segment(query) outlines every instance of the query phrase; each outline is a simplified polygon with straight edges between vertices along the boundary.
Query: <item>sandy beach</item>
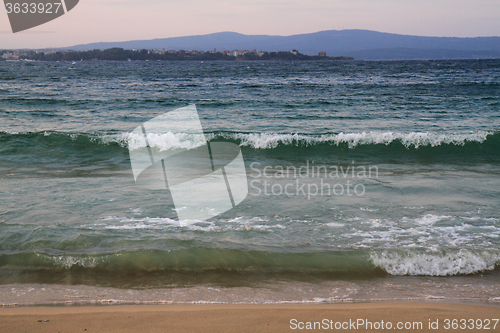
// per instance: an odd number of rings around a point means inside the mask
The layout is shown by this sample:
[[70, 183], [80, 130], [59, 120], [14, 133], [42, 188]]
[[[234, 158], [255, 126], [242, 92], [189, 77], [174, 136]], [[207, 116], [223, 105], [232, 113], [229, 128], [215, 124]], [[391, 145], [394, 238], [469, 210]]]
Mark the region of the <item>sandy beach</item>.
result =
[[[485, 330], [479, 328], [479, 323], [485, 329], [487, 324], [491, 331], [500, 330], [500, 324], [496, 325], [494, 319], [500, 318], [500, 307], [493, 305], [438, 303], [365, 303], [360, 304], [288, 305], [188, 305], [116, 306], [7, 308], [0, 309], [0, 332], [181, 332], [271, 332], [314, 331], [316, 321], [316, 331], [379, 331], [385, 329], [413, 332], [440, 332], [453, 330], [445, 328], [456, 319], [456, 323], [469, 326], [463, 331], [472, 332]], [[429, 329], [430, 322], [432, 327], [438, 329]]]

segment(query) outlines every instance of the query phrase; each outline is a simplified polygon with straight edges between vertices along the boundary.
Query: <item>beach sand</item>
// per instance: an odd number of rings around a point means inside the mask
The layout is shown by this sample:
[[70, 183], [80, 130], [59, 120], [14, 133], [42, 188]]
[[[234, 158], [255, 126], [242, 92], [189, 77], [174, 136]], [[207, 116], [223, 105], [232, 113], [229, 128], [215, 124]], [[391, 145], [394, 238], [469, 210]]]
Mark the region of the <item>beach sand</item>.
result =
[[[299, 322], [322, 322], [325, 318], [334, 329], [323, 329], [317, 331], [336, 331], [335, 322], [340, 324], [360, 320], [369, 321], [374, 325], [391, 322], [393, 331], [401, 331], [395, 327], [398, 322], [407, 323], [422, 322], [421, 328], [414, 326], [406, 332], [444, 332], [458, 330], [445, 329], [446, 319], [467, 319], [482, 320], [483, 325], [490, 319], [500, 319], [500, 306], [494, 305], [463, 304], [424, 302], [416, 303], [407, 302], [403, 303], [366, 303], [344, 304], [300, 305], [167, 305], [110, 306], [6, 308], [0, 309], [0, 332], [165, 332], [272, 332], [315, 331], [303, 329], [292, 329], [291, 319], [295, 319]], [[490, 332], [500, 331], [500, 323], [493, 330], [494, 320], [489, 324]], [[368, 329], [362, 324], [356, 332], [381, 331]], [[434, 323], [438, 321], [438, 329], [429, 329], [429, 320]], [[476, 328], [458, 331], [472, 332], [485, 330]], [[353, 327], [349, 323], [350, 328], [340, 330], [349, 333]]]

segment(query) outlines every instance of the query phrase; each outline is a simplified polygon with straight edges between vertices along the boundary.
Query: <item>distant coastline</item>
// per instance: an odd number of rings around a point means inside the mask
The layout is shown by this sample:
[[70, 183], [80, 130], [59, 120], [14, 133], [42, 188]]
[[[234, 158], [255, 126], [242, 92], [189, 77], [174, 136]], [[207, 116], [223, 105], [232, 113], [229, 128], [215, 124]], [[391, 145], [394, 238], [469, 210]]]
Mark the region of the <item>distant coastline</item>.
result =
[[240, 50], [204, 51], [192, 50], [188, 51], [182, 50], [158, 50], [156, 49], [128, 50], [121, 48], [112, 48], [103, 50], [98, 49], [86, 51], [32, 51], [34, 50], [12, 52], [3, 50], [2, 60], [21, 60], [54, 61], [133, 61], [141, 60], [144, 61], [256, 61], [305, 61], [309, 60], [320, 61], [348, 61], [355, 59], [352, 57], [344, 56], [334, 57], [326, 56], [326, 52], [321, 52], [316, 56], [305, 55], [296, 50], [272, 52], [252, 50]]
[[[68, 60], [72, 61], [89, 60], [197, 60], [311, 60], [372, 60], [439, 60], [462, 59], [500, 59], [500, 37], [472, 37], [468, 38], [450, 37], [435, 37], [404, 35], [365, 30], [332, 30], [288, 36], [256, 35], [248, 35], [232, 32], [222, 32], [203, 35], [113, 42], [99, 42], [47, 49], [20, 49], [0, 50], [0, 61], [3, 54], [10, 53], [10, 60], [23, 59]], [[144, 53], [143, 49], [150, 57], [140, 54], [124, 55], [131, 51]], [[91, 55], [97, 51], [106, 52], [106, 54]], [[300, 51], [300, 55], [293, 54], [295, 49]], [[85, 54], [77, 54], [73, 52], [88, 52]], [[109, 51], [122, 49], [123, 52]], [[320, 54], [331, 57], [320, 57]]]
[[455, 59], [495, 59], [500, 58], [500, 37], [483, 37], [467, 38], [445, 37], [434, 37], [403, 35], [364, 30], [329, 30], [311, 33], [288, 36], [258, 35], [248, 35], [232, 32], [222, 32], [203, 35], [114, 42], [100, 42], [69, 46], [57, 50], [64, 50], [83, 51], [99, 49], [121, 48], [129, 50], [155, 49], [162, 50], [198, 50], [211, 51], [215, 49], [220, 50], [264, 50], [271, 52], [298, 50], [304, 55], [315, 56], [322, 51], [329, 56], [348, 56], [360, 60], [432, 60]]

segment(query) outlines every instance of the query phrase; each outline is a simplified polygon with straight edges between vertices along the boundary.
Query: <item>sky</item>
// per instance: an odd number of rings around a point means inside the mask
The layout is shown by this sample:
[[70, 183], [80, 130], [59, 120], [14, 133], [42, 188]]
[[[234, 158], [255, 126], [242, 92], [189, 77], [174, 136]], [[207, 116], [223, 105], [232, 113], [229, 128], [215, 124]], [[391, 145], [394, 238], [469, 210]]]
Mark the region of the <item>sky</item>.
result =
[[325, 30], [362, 29], [393, 33], [426, 36], [467, 37], [488, 36], [500, 36], [500, 0], [181, 0], [80, 0], [79, 4], [71, 11], [59, 18], [37, 27], [13, 35], [5, 7], [0, 7], [0, 49], [40, 48], [63, 47], [94, 42], [109, 42], [197, 35], [226, 31], [231, 31], [245, 34], [290, 35], [315, 32]]

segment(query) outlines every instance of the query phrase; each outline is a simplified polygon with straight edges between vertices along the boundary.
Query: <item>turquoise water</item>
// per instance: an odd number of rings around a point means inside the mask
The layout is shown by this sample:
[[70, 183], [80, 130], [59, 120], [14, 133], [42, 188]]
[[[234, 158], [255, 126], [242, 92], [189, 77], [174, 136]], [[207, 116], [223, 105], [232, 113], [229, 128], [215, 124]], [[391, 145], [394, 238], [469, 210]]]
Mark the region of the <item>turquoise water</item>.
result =
[[[253, 286], [259, 283], [309, 283], [316, 286], [357, 281], [397, 281], [410, 290], [419, 278], [434, 280], [437, 276], [489, 285], [500, 277], [500, 62], [496, 60], [462, 61], [354, 62], [178, 62], [86, 62], [76, 63], [0, 62], [0, 284], [8, 287], [12, 284], [85, 285], [96, 287], [143, 288], [178, 286]], [[128, 151], [142, 147], [129, 145], [132, 130], [157, 115], [195, 103], [207, 138], [212, 142], [227, 141], [240, 145], [245, 162], [250, 194], [239, 206], [217, 217], [187, 225], [180, 224], [169, 191], [149, 191], [135, 185]], [[155, 135], [149, 143], [153, 149], [162, 150], [177, 145], [177, 136]], [[482, 298], [486, 300], [500, 296], [492, 291]], [[288, 291], [284, 297], [295, 298], [293, 291]]]

